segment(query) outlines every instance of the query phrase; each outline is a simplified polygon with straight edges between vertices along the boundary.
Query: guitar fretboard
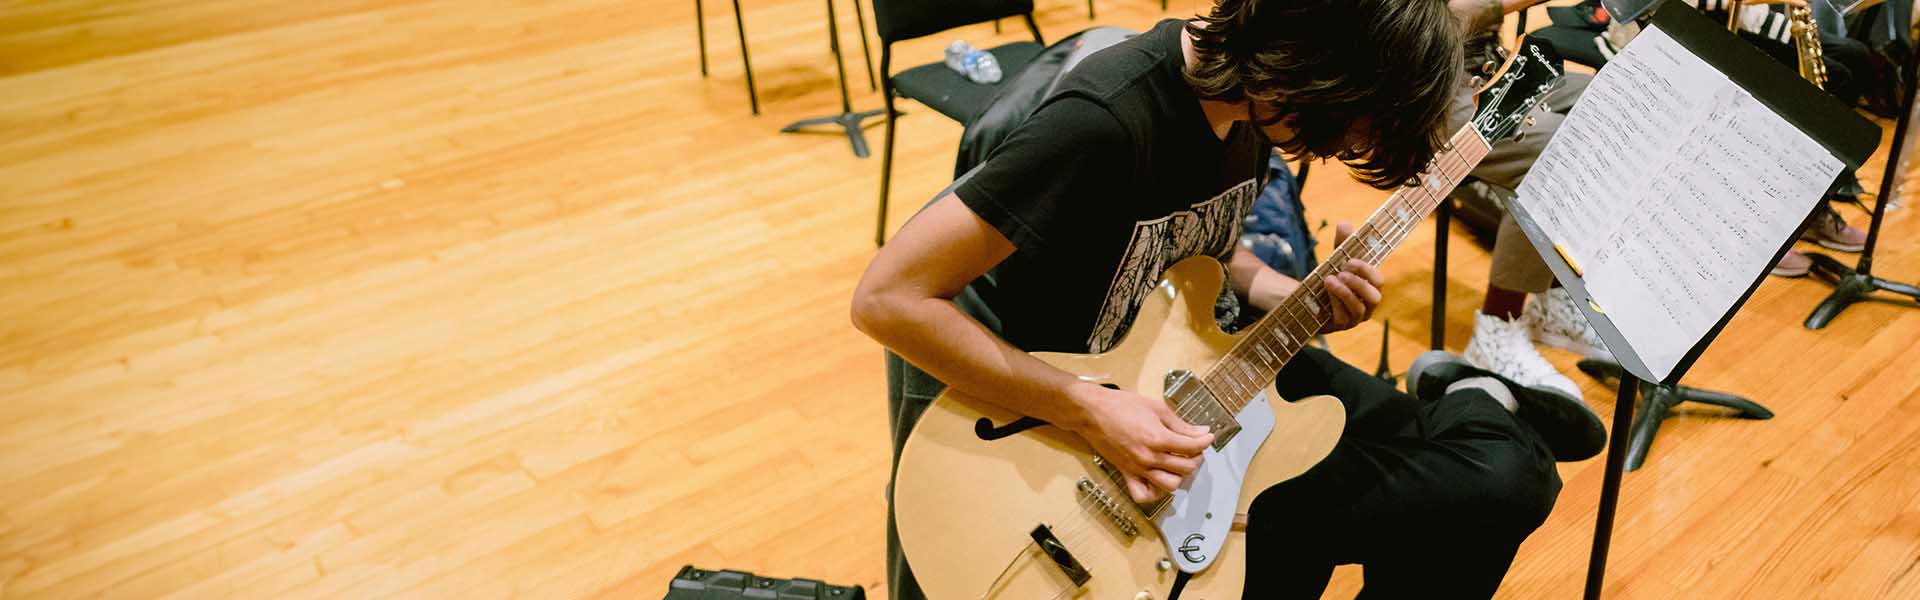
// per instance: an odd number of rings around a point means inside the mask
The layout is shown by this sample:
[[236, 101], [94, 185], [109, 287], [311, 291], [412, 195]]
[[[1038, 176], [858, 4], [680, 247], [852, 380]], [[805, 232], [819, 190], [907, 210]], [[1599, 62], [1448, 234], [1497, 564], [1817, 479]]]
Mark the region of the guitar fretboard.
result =
[[[1272, 381], [1280, 368], [1321, 331], [1331, 317], [1330, 298], [1322, 282], [1325, 277], [1337, 272], [1350, 259], [1359, 259], [1378, 266], [1486, 155], [1490, 145], [1469, 125], [1454, 134], [1448, 146], [1434, 157], [1419, 178], [1423, 185], [1399, 188], [1321, 264], [1300, 282], [1300, 287], [1279, 306], [1243, 332], [1235, 346], [1203, 374], [1202, 380], [1229, 415], [1237, 414]], [[1199, 415], [1187, 415], [1183, 409], [1182, 416], [1192, 421]]]

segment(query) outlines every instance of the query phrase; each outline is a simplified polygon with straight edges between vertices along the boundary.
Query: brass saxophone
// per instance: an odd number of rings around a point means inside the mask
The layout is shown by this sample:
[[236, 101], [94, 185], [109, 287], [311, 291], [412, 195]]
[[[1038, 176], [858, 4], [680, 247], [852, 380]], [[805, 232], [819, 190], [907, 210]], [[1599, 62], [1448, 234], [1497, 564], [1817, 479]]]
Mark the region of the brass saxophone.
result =
[[[1797, 56], [1800, 75], [1816, 87], [1824, 89], [1827, 77], [1823, 51], [1811, 10], [1805, 5], [1788, 4], [1787, 12], [1793, 43]], [[1727, 26], [1729, 31], [1737, 32], [1740, 27], [1740, 17], [1745, 4], [1742, 0], [1728, 0], [1726, 4], [1728, 15]]]
[[1827, 78], [1827, 74], [1822, 47], [1811, 11], [1807, 6], [1790, 5], [1787, 10], [1794, 43], [1798, 58], [1800, 74], [1816, 87], [1824, 88]]

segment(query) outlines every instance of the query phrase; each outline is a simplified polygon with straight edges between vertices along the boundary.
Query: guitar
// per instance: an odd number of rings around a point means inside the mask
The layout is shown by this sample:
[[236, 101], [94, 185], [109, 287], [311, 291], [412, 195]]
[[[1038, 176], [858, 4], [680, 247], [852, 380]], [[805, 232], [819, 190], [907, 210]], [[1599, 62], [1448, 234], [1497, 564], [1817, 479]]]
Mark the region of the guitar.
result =
[[1075, 434], [951, 390], [936, 398], [913, 429], [901, 453], [893, 491], [895, 517], [901, 544], [923, 590], [931, 600], [1094, 598], [1167, 599], [1178, 571], [1193, 574], [1182, 595], [1205, 600], [1241, 597], [1244, 580], [1244, 516], [1260, 491], [1304, 472], [1328, 454], [1344, 430], [1343, 405], [1330, 395], [1286, 402], [1271, 387], [1277, 370], [1325, 326], [1330, 314], [1323, 278], [1354, 257], [1378, 265], [1485, 156], [1492, 142], [1512, 134], [1562, 75], [1560, 62], [1547, 45], [1527, 39], [1477, 97], [1480, 108], [1419, 177], [1420, 185], [1399, 189], [1276, 309], [1236, 335], [1217, 328], [1212, 305], [1221, 288], [1223, 271], [1216, 260], [1201, 255], [1175, 263], [1140, 307], [1127, 337], [1102, 354], [1034, 353], [1037, 358], [1091, 382], [1164, 397], [1187, 422], [1209, 427], [1217, 437], [1181, 488], [1149, 504], [1133, 503], [1116, 471]]

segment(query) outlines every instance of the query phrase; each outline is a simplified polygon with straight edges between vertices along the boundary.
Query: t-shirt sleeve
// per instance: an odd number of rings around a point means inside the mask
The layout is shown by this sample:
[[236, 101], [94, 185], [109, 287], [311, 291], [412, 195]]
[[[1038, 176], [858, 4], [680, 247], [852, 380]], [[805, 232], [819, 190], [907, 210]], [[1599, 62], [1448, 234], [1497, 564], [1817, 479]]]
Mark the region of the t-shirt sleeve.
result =
[[1134, 169], [1132, 143], [1125, 128], [1107, 108], [1088, 99], [1072, 96], [1047, 103], [992, 152], [974, 175], [954, 189], [963, 203], [1020, 249], [1033, 251], [1062, 238], [1075, 226], [1085, 227], [1091, 215], [1131, 180]]

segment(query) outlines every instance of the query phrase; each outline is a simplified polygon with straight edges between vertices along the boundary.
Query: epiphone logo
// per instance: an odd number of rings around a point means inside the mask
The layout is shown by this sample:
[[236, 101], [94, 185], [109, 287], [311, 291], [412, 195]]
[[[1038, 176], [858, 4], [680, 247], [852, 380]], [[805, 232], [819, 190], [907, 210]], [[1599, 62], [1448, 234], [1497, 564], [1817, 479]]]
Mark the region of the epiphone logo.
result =
[[1206, 539], [1203, 534], [1197, 533], [1192, 533], [1183, 540], [1183, 545], [1177, 548], [1177, 549], [1189, 563], [1200, 563], [1206, 561], [1207, 557], [1203, 554], [1198, 554], [1202, 549], [1195, 544]]

